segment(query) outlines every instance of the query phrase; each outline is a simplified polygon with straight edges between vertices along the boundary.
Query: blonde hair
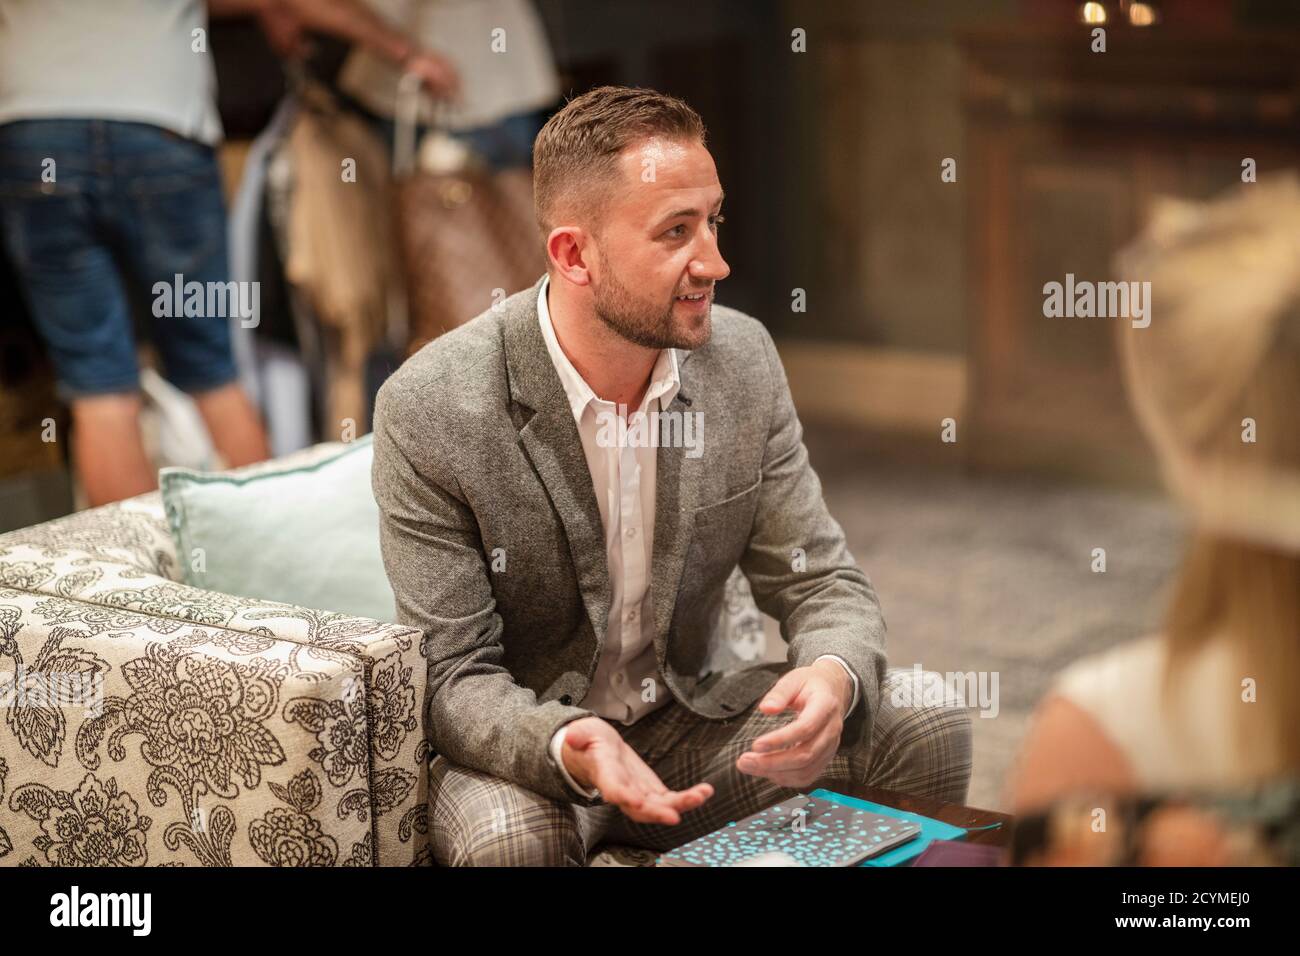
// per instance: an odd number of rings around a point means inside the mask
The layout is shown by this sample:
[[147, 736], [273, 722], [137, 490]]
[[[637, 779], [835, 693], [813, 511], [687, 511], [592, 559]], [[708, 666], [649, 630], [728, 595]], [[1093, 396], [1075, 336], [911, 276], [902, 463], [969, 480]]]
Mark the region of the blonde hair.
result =
[[1128, 392], [1140, 422], [1157, 453], [1167, 486], [1188, 511], [1195, 527], [1166, 618], [1166, 692], [1193, 655], [1213, 639], [1226, 640], [1240, 668], [1240, 678], [1254, 680], [1255, 702], [1238, 707], [1235, 728], [1244, 763], [1253, 778], [1300, 769], [1300, 186], [1293, 174], [1242, 187], [1208, 204], [1161, 201], [1144, 236], [1117, 257], [1118, 270], [1129, 280], [1151, 281], [1152, 320], [1147, 328], [1122, 327], [1120, 349]]

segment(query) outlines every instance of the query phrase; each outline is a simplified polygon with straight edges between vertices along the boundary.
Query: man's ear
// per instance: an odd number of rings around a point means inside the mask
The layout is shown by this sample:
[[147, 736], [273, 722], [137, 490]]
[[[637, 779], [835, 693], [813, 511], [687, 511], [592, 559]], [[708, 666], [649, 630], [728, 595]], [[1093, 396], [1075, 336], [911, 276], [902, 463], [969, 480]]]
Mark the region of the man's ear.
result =
[[547, 238], [546, 248], [549, 261], [558, 275], [577, 285], [588, 285], [591, 279], [587, 260], [593, 249], [589, 234], [580, 226], [565, 225], [554, 228]]

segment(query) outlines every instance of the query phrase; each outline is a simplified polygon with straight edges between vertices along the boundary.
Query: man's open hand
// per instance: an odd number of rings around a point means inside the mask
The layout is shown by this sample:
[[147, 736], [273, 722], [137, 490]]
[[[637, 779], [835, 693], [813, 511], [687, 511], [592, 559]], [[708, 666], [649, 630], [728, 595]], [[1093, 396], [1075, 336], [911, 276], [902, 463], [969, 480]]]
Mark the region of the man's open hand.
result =
[[610, 724], [598, 717], [584, 717], [567, 724], [561, 754], [566, 768], [575, 781], [587, 788], [596, 787], [607, 804], [615, 805], [633, 821], [671, 825], [679, 823], [681, 813], [699, 806], [713, 795], [713, 786], [703, 782], [683, 791], [671, 791]]
[[750, 751], [739, 757], [736, 766], [741, 772], [769, 779], [783, 787], [801, 789], [819, 779], [838, 749], [843, 727], [843, 715], [852, 699], [853, 690], [852, 679], [837, 662], [828, 659], [786, 672], [768, 692], [758, 706], [763, 713], [776, 714], [788, 709], [797, 712], [797, 717], [785, 725], [753, 740]]

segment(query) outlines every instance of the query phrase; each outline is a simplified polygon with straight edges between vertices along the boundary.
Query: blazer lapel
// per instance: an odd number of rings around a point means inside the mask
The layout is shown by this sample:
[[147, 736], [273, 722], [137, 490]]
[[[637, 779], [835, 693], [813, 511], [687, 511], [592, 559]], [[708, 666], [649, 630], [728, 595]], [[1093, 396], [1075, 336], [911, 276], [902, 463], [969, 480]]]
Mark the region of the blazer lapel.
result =
[[[686, 448], [659, 446], [656, 460], [656, 498], [655, 531], [651, 570], [651, 592], [654, 610], [654, 643], [658, 660], [665, 661], [667, 639], [683, 571], [693, 532], [694, 514], [701, 486], [703, 455], [695, 458], [686, 457]], [[690, 354], [688, 352], [680, 362], [681, 387], [666, 411], [688, 414], [701, 410], [693, 396], [696, 391], [688, 374]]]
[[541, 280], [524, 294], [525, 302], [505, 316], [503, 334], [511, 399], [531, 412], [520, 430], [520, 443], [542, 482], [563, 525], [582, 597], [596, 637], [598, 658], [604, 644], [611, 601], [611, 590], [605, 553], [604, 532], [592, 480], [579, 434], [563, 386], [553, 365], [540, 328], [536, 302]]
[[[539, 324], [536, 305], [541, 279], [504, 319], [504, 343], [511, 399], [530, 412], [520, 430], [520, 443], [545, 487], [564, 528], [582, 597], [597, 640], [597, 660], [604, 645], [612, 597], [600, 511], [582, 445], [563, 387], [551, 361]], [[686, 458], [686, 448], [660, 446], [657, 452], [655, 530], [651, 570], [651, 591], [654, 609], [654, 644], [660, 661], [665, 659], [667, 637], [693, 531], [694, 514], [702, 482], [704, 456]], [[681, 387], [666, 411], [684, 414], [702, 412], [690, 372], [690, 352], [680, 356]]]

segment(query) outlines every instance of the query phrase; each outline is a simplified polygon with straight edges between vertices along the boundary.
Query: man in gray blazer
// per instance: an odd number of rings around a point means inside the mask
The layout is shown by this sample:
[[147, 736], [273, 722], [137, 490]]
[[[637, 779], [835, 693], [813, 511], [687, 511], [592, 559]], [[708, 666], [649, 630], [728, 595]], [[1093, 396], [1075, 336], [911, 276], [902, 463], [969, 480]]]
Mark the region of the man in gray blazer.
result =
[[[374, 489], [380, 506], [383, 554], [402, 622], [422, 629], [429, 670], [429, 824], [432, 853], [439, 864], [579, 864], [601, 838], [664, 850], [814, 785], [915, 784], [947, 797], [964, 795], [969, 766], [967, 724], [939, 721], [912, 740], [880, 740], [885, 627], [873, 588], [846, 548], [843, 533], [824, 505], [776, 349], [760, 322], [713, 302], [714, 286], [730, 272], [717, 247], [723, 194], [698, 115], [682, 101], [647, 90], [601, 87], [571, 101], [540, 131], [533, 150], [536, 205], [549, 263], [545, 277], [420, 350], [383, 385], [376, 409]], [[761, 609], [780, 621], [789, 661], [722, 674], [706, 672], [726, 583], [739, 564]]]

